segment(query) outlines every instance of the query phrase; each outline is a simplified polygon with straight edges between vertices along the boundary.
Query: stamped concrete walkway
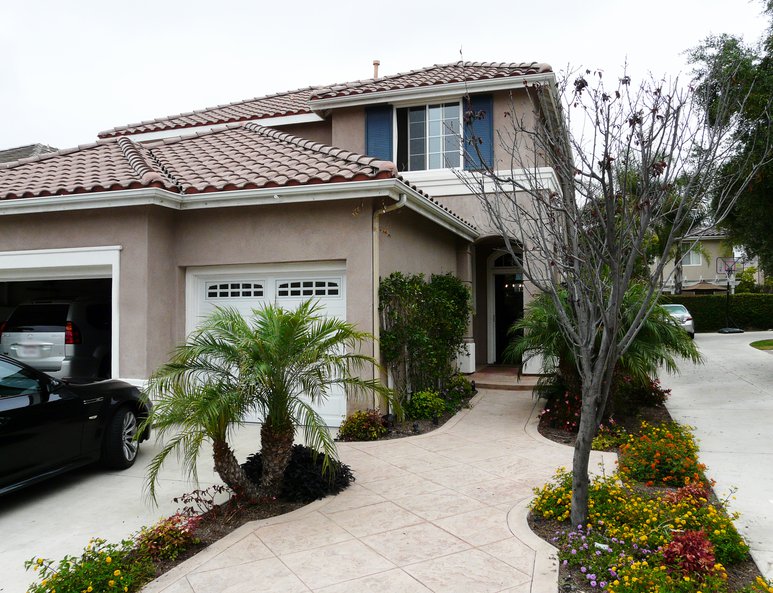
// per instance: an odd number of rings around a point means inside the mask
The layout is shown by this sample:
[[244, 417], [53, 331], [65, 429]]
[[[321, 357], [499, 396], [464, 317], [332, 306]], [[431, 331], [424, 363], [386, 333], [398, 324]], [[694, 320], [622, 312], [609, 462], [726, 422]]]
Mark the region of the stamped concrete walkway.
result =
[[[352, 467], [357, 482], [338, 496], [323, 499], [287, 515], [247, 524], [142, 589], [146, 593], [302, 593], [430, 593], [551, 593], [557, 591], [557, 566], [552, 556], [553, 548], [531, 533], [526, 523], [527, 505], [534, 489], [552, 476], [556, 467], [571, 465], [572, 448], [543, 439], [536, 431], [536, 402], [529, 391], [511, 391], [483, 388], [473, 401], [472, 408], [461, 412], [448, 423], [432, 433], [404, 439], [367, 443], [340, 444], [341, 459]], [[607, 472], [614, 471], [615, 455], [594, 453], [593, 467], [603, 460]]]

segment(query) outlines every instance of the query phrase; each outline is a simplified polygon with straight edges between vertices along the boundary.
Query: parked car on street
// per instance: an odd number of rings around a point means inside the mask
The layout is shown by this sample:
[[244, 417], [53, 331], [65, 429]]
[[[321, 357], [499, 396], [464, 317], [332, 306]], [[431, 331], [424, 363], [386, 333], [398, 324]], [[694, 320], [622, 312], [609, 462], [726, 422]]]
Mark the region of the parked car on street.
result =
[[98, 461], [112, 469], [125, 469], [133, 465], [137, 456], [140, 442], [149, 438], [149, 429], [137, 436], [138, 426], [150, 413], [151, 405], [136, 387], [118, 380], [79, 384], [54, 378], [10, 357], [0, 355], [0, 495], [7, 493], [78, 467]]
[[56, 378], [71, 378], [86, 379], [109, 378], [111, 369], [111, 306], [110, 302], [74, 299], [64, 300], [37, 301], [18, 305], [0, 328], [0, 353], [19, 360]]
[[693, 317], [685, 306], [680, 304], [663, 304], [662, 306], [678, 323], [689, 335], [693, 340], [695, 336], [695, 330]]

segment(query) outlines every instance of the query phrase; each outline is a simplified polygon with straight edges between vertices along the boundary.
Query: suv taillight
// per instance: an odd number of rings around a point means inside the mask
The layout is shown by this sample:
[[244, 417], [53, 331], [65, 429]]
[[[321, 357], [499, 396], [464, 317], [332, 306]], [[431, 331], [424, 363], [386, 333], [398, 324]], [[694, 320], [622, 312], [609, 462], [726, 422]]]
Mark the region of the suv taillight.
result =
[[65, 344], [69, 345], [74, 344], [82, 344], [82, 337], [80, 332], [76, 325], [72, 321], [67, 321], [65, 325]]

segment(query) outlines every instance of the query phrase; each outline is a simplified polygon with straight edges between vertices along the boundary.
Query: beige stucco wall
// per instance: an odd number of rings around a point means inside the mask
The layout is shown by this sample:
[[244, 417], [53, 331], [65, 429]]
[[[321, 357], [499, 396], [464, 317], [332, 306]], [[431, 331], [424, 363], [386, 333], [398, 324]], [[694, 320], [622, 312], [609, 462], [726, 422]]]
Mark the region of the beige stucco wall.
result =
[[332, 142], [333, 146], [347, 149], [359, 154], [366, 154], [365, 149], [365, 112], [364, 107], [336, 109], [331, 115], [332, 123]]
[[332, 129], [330, 121], [307, 123], [280, 126], [276, 126], [277, 129], [295, 136], [328, 145], [335, 145], [332, 141]]
[[456, 273], [457, 263], [457, 239], [452, 233], [433, 224], [408, 208], [405, 207], [381, 216], [379, 223], [381, 232], [379, 241], [380, 257], [379, 275], [383, 278], [395, 271], [400, 271], [407, 274], [423, 274], [428, 278], [433, 274]]

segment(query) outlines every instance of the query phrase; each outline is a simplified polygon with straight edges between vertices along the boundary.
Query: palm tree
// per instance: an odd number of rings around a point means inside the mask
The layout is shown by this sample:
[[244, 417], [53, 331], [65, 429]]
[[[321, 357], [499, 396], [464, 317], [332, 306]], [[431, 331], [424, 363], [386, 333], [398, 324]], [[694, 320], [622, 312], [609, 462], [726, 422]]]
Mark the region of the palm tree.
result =
[[[580, 381], [571, 347], [562, 333], [553, 301], [546, 293], [536, 297], [530, 304], [523, 317], [512, 326], [508, 333], [514, 338], [505, 351], [505, 359], [516, 360], [538, 353], [543, 355], [543, 371], [548, 378], [540, 381], [540, 387], [547, 387], [550, 383], [550, 375], [554, 369], [562, 384], [570, 388], [579, 389]], [[697, 363], [701, 362], [702, 358], [694, 342], [664, 309], [654, 304], [635, 339], [617, 363], [617, 370], [622, 374], [630, 376], [637, 381], [644, 382], [657, 375], [658, 368], [664, 368], [669, 372], [677, 372], [679, 358]], [[645, 285], [633, 284], [625, 294], [620, 332], [626, 333], [631, 324], [639, 305], [646, 296]], [[564, 306], [569, 307], [567, 295], [563, 295]]]
[[[312, 406], [328, 398], [332, 389], [340, 385], [350, 394], [362, 391], [375, 391], [393, 402], [392, 393], [377, 380], [361, 378], [357, 373], [367, 365], [375, 364], [374, 358], [354, 352], [370, 336], [349, 323], [322, 315], [319, 304], [307, 300], [294, 311], [271, 305], [258, 309], [247, 319], [234, 309], [216, 309], [176, 352], [172, 360], [157, 371], [150, 380], [149, 392], [159, 399], [149, 420], [162, 436], [173, 429], [178, 430], [150, 464], [148, 479], [152, 496], [161, 464], [172, 451], [181, 449], [187, 472], [195, 477], [195, 462], [203, 442], [208, 438], [213, 443], [216, 472], [237, 495], [253, 500], [263, 497], [276, 497], [280, 493], [284, 472], [290, 459], [296, 426], [303, 426], [306, 443], [315, 450], [325, 452], [323, 470], [329, 471], [331, 461], [336, 459], [335, 444], [324, 422]], [[228, 444], [229, 432], [241, 423], [248, 411], [262, 414], [261, 443], [263, 471], [260, 487], [256, 488], [247, 478]]]

